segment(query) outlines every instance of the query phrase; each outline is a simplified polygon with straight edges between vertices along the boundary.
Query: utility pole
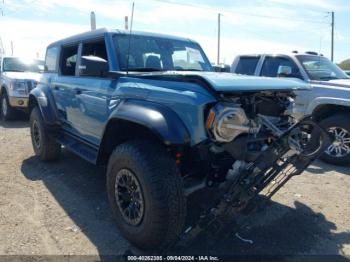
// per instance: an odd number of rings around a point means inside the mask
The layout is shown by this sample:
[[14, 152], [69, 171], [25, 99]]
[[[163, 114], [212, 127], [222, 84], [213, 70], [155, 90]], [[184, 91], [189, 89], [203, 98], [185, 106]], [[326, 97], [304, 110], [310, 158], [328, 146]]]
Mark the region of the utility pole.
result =
[[333, 63], [334, 57], [334, 11], [332, 11], [331, 14], [331, 20], [332, 18], [331, 27], [332, 27], [331, 32], [331, 60]]
[[124, 26], [125, 30], [128, 30], [128, 16], [125, 16], [125, 25]]
[[4, 16], [3, 8], [4, 6], [5, 4], [4, 0], [2, 0], [2, 5], [3, 7], [1, 7], [0, 6], [0, 10], [1, 16]]
[[5, 54], [5, 51], [1, 37], [0, 38], [0, 56]]
[[218, 13], [218, 39], [217, 54], [217, 65], [221, 64], [220, 63], [220, 40], [221, 34], [220, 36], [221, 32], [221, 18], [222, 14]]
[[94, 12], [92, 11], [90, 15], [90, 19], [91, 31], [96, 30], [96, 17]]
[[11, 39], [11, 56], [15, 55], [14, 54], [14, 49], [13, 42]]

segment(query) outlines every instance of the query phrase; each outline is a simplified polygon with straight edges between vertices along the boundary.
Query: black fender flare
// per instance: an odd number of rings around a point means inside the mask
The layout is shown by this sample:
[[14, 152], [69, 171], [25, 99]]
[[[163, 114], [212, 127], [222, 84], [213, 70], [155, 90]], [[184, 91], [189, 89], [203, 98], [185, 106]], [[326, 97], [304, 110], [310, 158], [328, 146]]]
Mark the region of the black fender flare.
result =
[[188, 130], [185, 125], [176, 112], [175, 112], [167, 106], [148, 101], [138, 100], [125, 100], [120, 103], [116, 109], [110, 116], [109, 121], [114, 120], [124, 120], [138, 124], [147, 128], [152, 132], [166, 145], [190, 145], [190, 135]]
[[28, 106], [29, 112], [37, 105], [39, 108], [41, 113], [44, 120], [47, 125], [52, 125], [57, 124], [58, 119], [57, 116], [57, 112], [53, 97], [50, 88], [44, 85], [40, 85], [35, 88], [30, 92], [29, 97], [29, 102]]

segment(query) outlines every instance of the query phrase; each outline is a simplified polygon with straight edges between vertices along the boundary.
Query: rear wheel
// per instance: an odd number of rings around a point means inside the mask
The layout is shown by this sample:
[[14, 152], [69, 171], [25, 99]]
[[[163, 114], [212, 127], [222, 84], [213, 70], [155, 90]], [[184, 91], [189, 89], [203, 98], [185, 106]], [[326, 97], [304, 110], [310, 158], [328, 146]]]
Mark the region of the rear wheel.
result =
[[343, 115], [335, 115], [325, 119], [320, 122], [320, 125], [333, 135], [335, 139], [333, 143], [326, 150], [321, 157], [322, 160], [329, 163], [337, 165], [345, 165], [350, 163], [350, 117]]
[[30, 117], [30, 129], [33, 148], [35, 153], [40, 159], [44, 161], [53, 160], [59, 158], [61, 150], [61, 145], [56, 142], [50, 135], [46, 127], [38, 107], [35, 107], [32, 111]]
[[109, 160], [107, 172], [107, 188], [109, 201], [118, 227], [125, 238], [137, 246], [142, 249], [162, 249], [173, 243], [177, 240], [183, 229], [186, 213], [186, 201], [183, 191], [182, 180], [174, 161], [162, 146], [148, 141], [132, 141], [118, 146], [112, 154]]
[[6, 121], [13, 119], [15, 114], [15, 109], [12, 108], [9, 102], [9, 99], [7, 94], [5, 90], [1, 95], [0, 99], [1, 111], [1, 117]]

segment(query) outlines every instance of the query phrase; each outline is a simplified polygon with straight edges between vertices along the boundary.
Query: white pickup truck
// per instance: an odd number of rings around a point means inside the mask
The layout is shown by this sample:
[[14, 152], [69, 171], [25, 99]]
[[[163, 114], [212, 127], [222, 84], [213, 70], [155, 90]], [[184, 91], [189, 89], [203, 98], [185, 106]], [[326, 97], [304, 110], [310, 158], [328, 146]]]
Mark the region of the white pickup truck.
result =
[[16, 57], [5, 57], [7, 56], [1, 58], [0, 65], [0, 116], [5, 120], [9, 120], [15, 118], [15, 112], [19, 110], [27, 110], [29, 93], [36, 85], [41, 77], [41, 73], [43, 70], [43, 61], [39, 60], [27, 60]]
[[289, 77], [299, 79], [312, 85], [312, 92], [296, 92], [297, 95], [295, 103], [296, 116], [309, 115], [313, 115], [314, 119], [335, 136], [335, 141], [325, 152], [320, 159], [333, 164], [342, 165], [350, 164], [350, 77], [336, 65], [325, 57], [314, 52], [299, 53], [295, 51], [289, 54], [265, 54], [241, 55], [236, 57], [231, 67], [231, 72], [238, 74], [252, 75], [266, 77]]

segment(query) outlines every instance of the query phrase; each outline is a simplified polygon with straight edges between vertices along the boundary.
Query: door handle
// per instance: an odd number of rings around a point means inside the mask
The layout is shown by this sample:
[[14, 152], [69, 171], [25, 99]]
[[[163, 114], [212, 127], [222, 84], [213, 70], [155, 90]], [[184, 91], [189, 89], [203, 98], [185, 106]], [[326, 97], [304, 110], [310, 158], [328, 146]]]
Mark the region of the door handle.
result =
[[74, 90], [77, 95], [78, 93], [78, 95], [82, 93], [82, 90], [79, 88], [75, 88]]

